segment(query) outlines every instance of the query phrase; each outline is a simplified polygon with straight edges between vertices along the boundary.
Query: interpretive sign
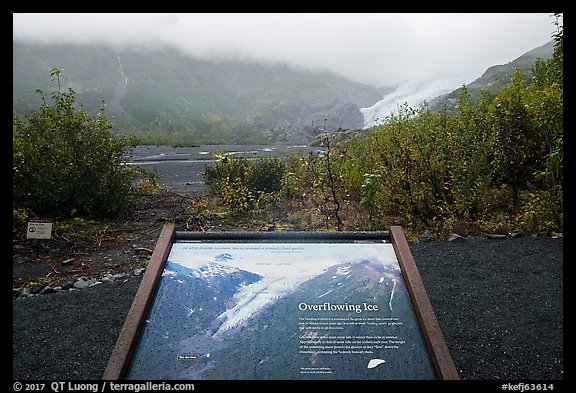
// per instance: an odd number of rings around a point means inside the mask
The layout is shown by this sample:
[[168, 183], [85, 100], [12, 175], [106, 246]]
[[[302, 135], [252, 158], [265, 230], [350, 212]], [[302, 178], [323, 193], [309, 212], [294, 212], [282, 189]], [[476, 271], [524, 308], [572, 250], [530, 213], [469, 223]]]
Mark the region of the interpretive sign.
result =
[[413, 299], [423, 296], [420, 277], [406, 277], [411, 271], [403, 266], [408, 248], [401, 229], [397, 227], [388, 232], [370, 233], [283, 233], [205, 234], [165, 230], [153, 257], [163, 259], [160, 263], [152, 261], [105, 373], [104, 379], [123, 379], [260, 380], [316, 380], [349, 379], [357, 380], [454, 379], [458, 378], [429, 302], [419, 303]]
[[27, 239], [50, 239], [52, 230], [52, 221], [44, 219], [36, 219], [28, 221], [27, 230]]

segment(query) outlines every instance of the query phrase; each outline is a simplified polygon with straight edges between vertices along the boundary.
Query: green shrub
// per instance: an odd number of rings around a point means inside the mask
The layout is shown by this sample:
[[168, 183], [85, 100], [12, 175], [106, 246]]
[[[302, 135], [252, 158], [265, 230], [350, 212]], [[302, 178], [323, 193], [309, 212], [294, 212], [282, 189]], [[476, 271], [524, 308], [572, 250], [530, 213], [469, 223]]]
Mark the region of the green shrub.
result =
[[115, 137], [111, 132], [111, 123], [102, 111], [94, 116], [89, 114], [81, 107], [75, 106], [75, 93], [70, 89], [65, 92], [60, 90], [60, 69], [52, 69], [52, 80], [58, 80], [58, 89], [51, 94], [51, 104], [46, 98], [44, 92], [37, 90], [42, 99], [41, 107], [30, 112], [21, 119], [14, 112], [13, 123], [13, 207], [31, 210], [37, 215], [67, 217], [74, 215], [102, 218], [116, 217], [124, 212], [129, 205], [132, 194], [132, 183], [138, 172], [125, 165], [126, 149], [134, 146], [136, 141], [132, 139]]
[[250, 162], [249, 187], [256, 192], [269, 194], [279, 192], [282, 187], [282, 179], [286, 165], [284, 161], [276, 157], [262, 157], [254, 161]]
[[234, 213], [241, 212], [256, 208], [261, 203], [276, 199], [282, 187], [282, 181], [285, 169], [285, 164], [281, 159], [274, 157], [264, 157], [251, 161], [244, 156], [234, 157], [219, 152], [213, 155], [216, 161], [206, 166], [204, 173], [204, 181], [212, 195], [220, 198], [224, 205]]

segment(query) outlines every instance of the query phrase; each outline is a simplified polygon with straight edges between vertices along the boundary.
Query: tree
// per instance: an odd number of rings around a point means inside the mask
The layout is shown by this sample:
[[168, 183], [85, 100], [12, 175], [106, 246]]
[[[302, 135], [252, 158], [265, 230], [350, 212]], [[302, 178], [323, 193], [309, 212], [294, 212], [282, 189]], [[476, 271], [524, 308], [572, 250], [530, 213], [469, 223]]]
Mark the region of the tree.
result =
[[102, 110], [95, 115], [90, 115], [81, 107], [75, 107], [75, 95], [74, 90], [62, 91], [60, 85], [61, 69], [53, 68], [51, 72], [51, 79], [57, 81], [57, 88], [51, 95], [51, 104], [43, 91], [38, 90], [42, 100], [41, 108], [30, 111], [22, 120], [14, 111], [13, 120], [13, 207], [27, 209], [38, 215], [61, 216], [113, 217], [124, 213], [132, 197], [132, 181], [136, 178], [138, 171], [124, 165], [126, 150], [135, 145], [135, 139], [115, 137], [111, 132], [111, 123]]
[[553, 82], [561, 86], [563, 85], [563, 25], [561, 25], [559, 20], [563, 16], [560, 14], [555, 14], [555, 24], [558, 30], [553, 34], [554, 44], [554, 50], [551, 58], [547, 61], [538, 58], [532, 70], [532, 83], [541, 88], [551, 85]]
[[325, 148], [324, 153], [318, 157], [317, 166], [312, 162], [310, 166], [314, 180], [317, 189], [323, 197], [323, 203], [320, 205], [328, 223], [331, 217], [335, 219], [338, 232], [342, 229], [343, 222], [341, 216], [341, 203], [338, 194], [338, 186], [335, 162], [340, 161], [337, 156], [338, 152], [334, 145], [335, 139], [335, 134], [331, 134], [327, 131], [326, 124], [328, 119], [324, 119], [324, 126], [321, 128], [312, 125], [321, 143], [321, 146]]
[[495, 134], [493, 149], [498, 170], [498, 178], [503, 184], [511, 187], [513, 205], [517, 207], [520, 189], [529, 183], [534, 172], [541, 152], [538, 145], [541, 141], [530, 119], [528, 107], [525, 103], [525, 83], [521, 71], [516, 69], [510, 83], [500, 90], [494, 101], [494, 112], [493, 130]]

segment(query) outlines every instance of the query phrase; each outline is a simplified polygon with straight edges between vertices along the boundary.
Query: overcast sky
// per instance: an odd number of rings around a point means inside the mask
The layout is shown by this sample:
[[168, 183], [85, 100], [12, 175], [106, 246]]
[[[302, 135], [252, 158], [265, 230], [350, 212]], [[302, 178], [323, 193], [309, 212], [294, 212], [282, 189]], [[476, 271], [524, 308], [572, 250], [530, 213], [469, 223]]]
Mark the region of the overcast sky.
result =
[[49, 43], [109, 43], [119, 50], [129, 45], [152, 49], [164, 46], [170, 46], [188, 54], [205, 58], [212, 56], [284, 63], [315, 70], [328, 69], [358, 82], [381, 86], [412, 80], [422, 80], [441, 77], [457, 77], [468, 83], [477, 78], [490, 66], [509, 62], [526, 52], [551, 40], [556, 28], [552, 13], [472, 13], [468, 14], [416, 13], [322, 13], [186, 14], [149, 14], [131, 13], [75, 14], [71, 13], [49, 14], [13, 13], [13, 39]]

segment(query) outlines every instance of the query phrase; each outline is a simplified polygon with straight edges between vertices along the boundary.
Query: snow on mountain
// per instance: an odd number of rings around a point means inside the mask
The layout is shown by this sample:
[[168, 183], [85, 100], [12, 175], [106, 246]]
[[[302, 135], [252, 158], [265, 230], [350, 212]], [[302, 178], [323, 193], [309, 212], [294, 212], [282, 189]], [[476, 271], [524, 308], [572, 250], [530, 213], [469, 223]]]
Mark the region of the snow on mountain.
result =
[[425, 81], [412, 81], [406, 82], [398, 86], [396, 90], [391, 93], [384, 96], [383, 99], [370, 107], [360, 108], [364, 118], [364, 127], [365, 129], [382, 123], [384, 119], [392, 113], [397, 111], [398, 107], [406, 103], [413, 108], [417, 108], [421, 103], [432, 99], [455, 90], [468, 82], [462, 77], [449, 77], [429, 80]]
[[189, 269], [175, 262], [170, 265], [172, 268], [165, 268], [162, 274], [163, 278], [165, 276], [175, 278], [180, 274], [188, 277], [201, 278], [207, 279], [211, 277], [221, 276], [239, 272], [240, 270], [234, 267], [214, 262], [209, 263], [193, 269]]
[[239, 269], [226, 265], [218, 263], [210, 263], [205, 265], [194, 270], [195, 277], [202, 278], [213, 277], [225, 275], [241, 271]]

